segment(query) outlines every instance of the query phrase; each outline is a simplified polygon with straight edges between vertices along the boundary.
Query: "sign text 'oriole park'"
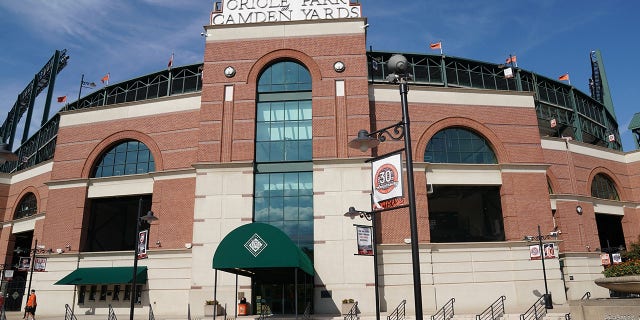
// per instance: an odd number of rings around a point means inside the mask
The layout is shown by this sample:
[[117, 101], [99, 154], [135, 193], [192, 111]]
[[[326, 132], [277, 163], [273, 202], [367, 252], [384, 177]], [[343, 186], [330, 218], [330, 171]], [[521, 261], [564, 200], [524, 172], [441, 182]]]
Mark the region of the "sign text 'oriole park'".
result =
[[224, 0], [220, 1], [215, 1], [213, 10], [211, 16], [211, 25], [223, 25], [253, 23], [314, 20], [332, 19], [355, 18], [361, 17], [361, 8], [358, 2], [351, 0]]

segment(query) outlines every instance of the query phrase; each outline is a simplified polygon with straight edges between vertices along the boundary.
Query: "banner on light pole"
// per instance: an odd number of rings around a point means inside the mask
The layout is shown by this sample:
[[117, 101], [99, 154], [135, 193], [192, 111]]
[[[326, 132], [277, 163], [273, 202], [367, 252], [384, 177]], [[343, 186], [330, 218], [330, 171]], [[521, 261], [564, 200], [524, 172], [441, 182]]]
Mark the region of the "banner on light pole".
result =
[[148, 230], [144, 230], [139, 232], [138, 239], [138, 259], [143, 259], [147, 258], [147, 254], [148, 234]]
[[373, 255], [373, 243], [372, 226], [356, 226], [357, 234], [358, 255]]
[[401, 153], [395, 153], [376, 160], [372, 161], [372, 204], [373, 210], [387, 209], [399, 206], [405, 204], [403, 192], [404, 189], [403, 184]]

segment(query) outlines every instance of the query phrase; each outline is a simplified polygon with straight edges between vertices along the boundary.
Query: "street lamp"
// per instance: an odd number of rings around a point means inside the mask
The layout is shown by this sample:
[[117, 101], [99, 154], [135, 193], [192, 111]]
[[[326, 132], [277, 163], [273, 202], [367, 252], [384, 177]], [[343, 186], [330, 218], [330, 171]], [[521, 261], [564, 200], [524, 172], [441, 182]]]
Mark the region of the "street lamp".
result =
[[376, 244], [376, 235], [375, 237], [376, 227], [375, 219], [373, 216], [373, 212], [361, 211], [357, 210], [353, 207], [349, 207], [349, 211], [344, 214], [344, 216], [351, 217], [360, 216], [360, 218], [364, 218], [368, 221], [371, 221], [373, 233], [372, 238], [372, 243], [374, 270], [374, 287], [376, 314], [376, 320], [380, 320], [379, 290], [378, 283], [378, 262]]
[[410, 129], [410, 124], [407, 99], [408, 87], [407, 80], [411, 79], [412, 75], [408, 71], [409, 64], [406, 58], [398, 54], [391, 56], [387, 64], [390, 73], [386, 79], [392, 83], [398, 83], [400, 92], [402, 112], [402, 121], [395, 124], [370, 133], [365, 130], [359, 130], [357, 138], [349, 142], [348, 146], [363, 152], [371, 148], [375, 147], [381, 142], [386, 141], [387, 137], [393, 140], [400, 140], [404, 138], [405, 149], [405, 165], [407, 169], [407, 186], [409, 207], [413, 279], [416, 320], [423, 320], [419, 254], [417, 220], [413, 172], [412, 151]]
[[134, 320], [134, 304], [137, 299], [136, 284], [137, 276], [138, 252], [139, 243], [138, 245], [139, 238], [141, 220], [149, 223], [158, 220], [158, 219], [150, 209], [145, 216], [141, 216], [142, 204], [142, 196], [139, 200], [137, 216], [136, 217], [136, 230], [134, 248], [134, 261], [133, 265], [132, 286], [131, 290], [132, 294], [130, 298], [130, 320]]
[[545, 288], [545, 293], [543, 296], [544, 303], [546, 309], [553, 309], [552, 297], [548, 290], [545, 262], [545, 253], [543, 244], [542, 240], [553, 238], [557, 238], [559, 232], [553, 232], [548, 235], [542, 235], [540, 226], [538, 225], [538, 236], [525, 236], [524, 239], [529, 242], [537, 240], [538, 242], [542, 264], [544, 284]]

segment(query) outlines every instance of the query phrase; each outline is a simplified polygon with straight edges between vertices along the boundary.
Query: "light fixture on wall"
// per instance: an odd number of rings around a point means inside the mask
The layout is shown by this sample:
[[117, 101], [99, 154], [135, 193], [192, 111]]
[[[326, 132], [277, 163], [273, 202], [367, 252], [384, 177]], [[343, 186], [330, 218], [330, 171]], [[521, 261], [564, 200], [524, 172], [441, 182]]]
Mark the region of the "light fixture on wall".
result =
[[224, 73], [225, 77], [230, 78], [234, 77], [236, 73], [235, 67], [229, 66], [224, 69]]
[[341, 61], [338, 61], [334, 63], [334, 70], [339, 73], [342, 73], [346, 68], [345, 64]]
[[583, 208], [579, 205], [577, 206], [576, 207], [576, 211], [580, 216], [583, 212]]
[[161, 246], [161, 241], [159, 240], [157, 240], [155, 244], [156, 244], [157, 247], [161, 247], [162, 245]]

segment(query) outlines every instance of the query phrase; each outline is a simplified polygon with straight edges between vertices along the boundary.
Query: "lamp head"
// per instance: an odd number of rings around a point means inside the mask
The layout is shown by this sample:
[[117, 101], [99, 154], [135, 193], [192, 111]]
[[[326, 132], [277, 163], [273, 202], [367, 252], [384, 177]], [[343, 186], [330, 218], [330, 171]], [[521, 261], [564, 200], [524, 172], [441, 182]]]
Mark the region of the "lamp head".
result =
[[361, 129], [363, 130], [359, 130], [358, 135], [356, 139], [350, 141], [348, 144], [349, 148], [358, 149], [362, 152], [364, 152], [371, 148], [378, 146], [380, 142], [377, 138], [371, 137], [367, 130]]
[[148, 223], [155, 221], [159, 220], [158, 219], [151, 210], [149, 211], [148, 211], [146, 215], [142, 217], [140, 217], [140, 219]]
[[402, 55], [398, 54], [393, 54], [395, 55], [391, 56], [387, 63], [387, 67], [390, 73], [395, 73], [401, 75], [406, 74], [408, 70], [408, 63], [407, 58]]
[[345, 214], [344, 212], [344, 216], [349, 217], [354, 217], [360, 214], [360, 212], [355, 209], [355, 207], [351, 206], [353, 207], [349, 207], [348, 211]]

